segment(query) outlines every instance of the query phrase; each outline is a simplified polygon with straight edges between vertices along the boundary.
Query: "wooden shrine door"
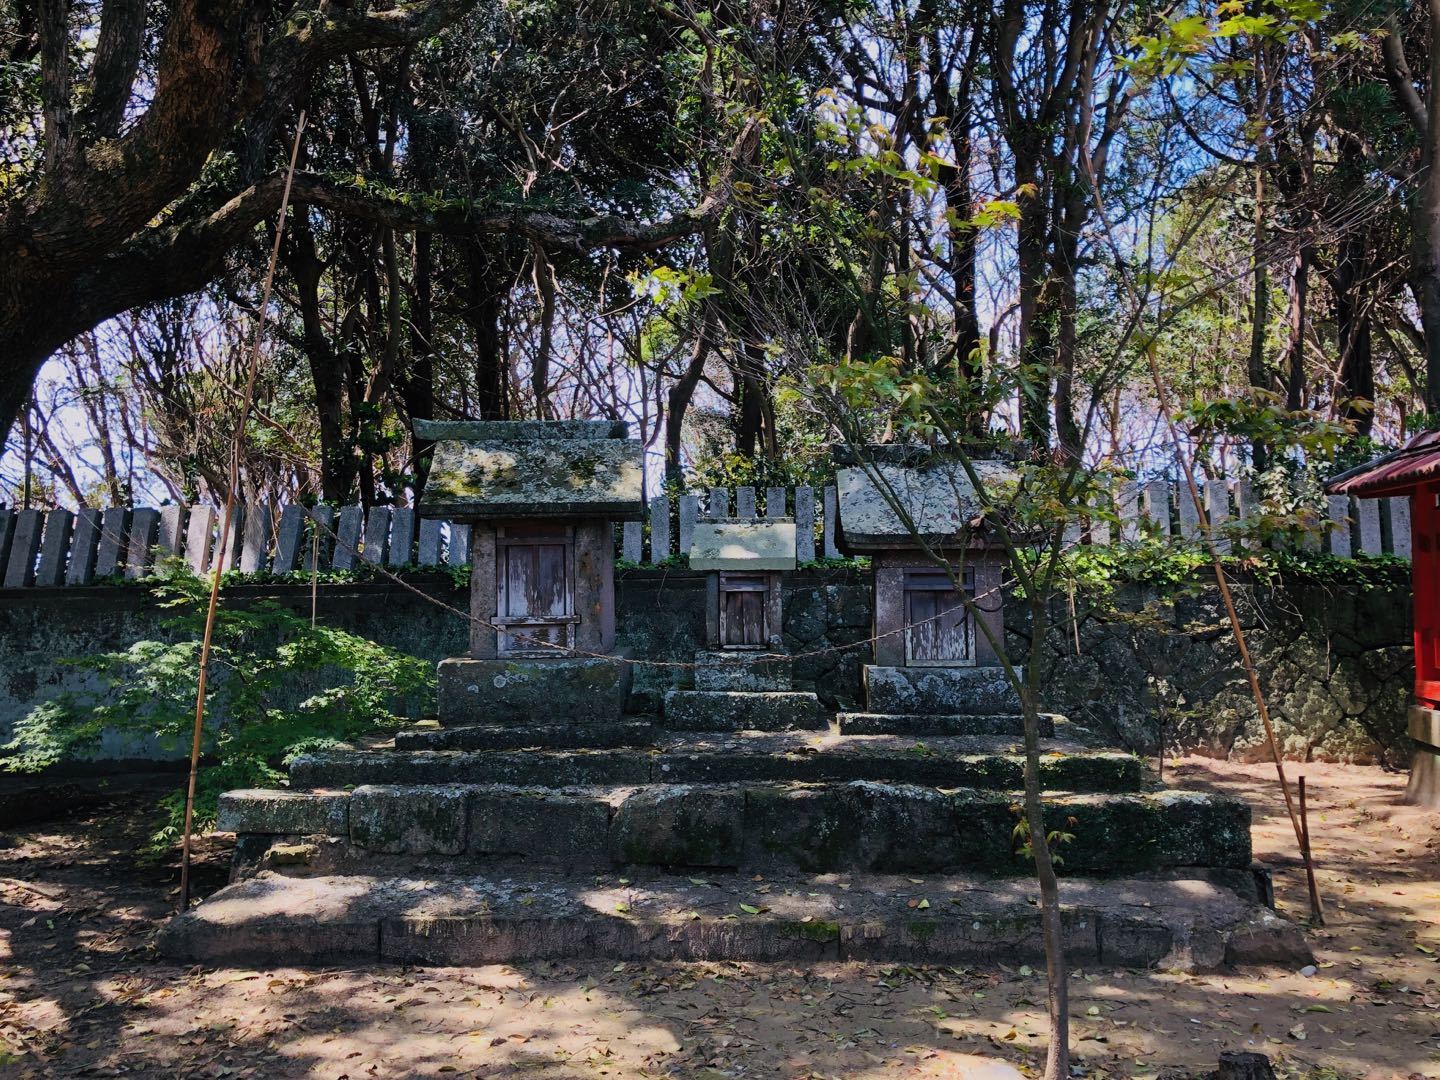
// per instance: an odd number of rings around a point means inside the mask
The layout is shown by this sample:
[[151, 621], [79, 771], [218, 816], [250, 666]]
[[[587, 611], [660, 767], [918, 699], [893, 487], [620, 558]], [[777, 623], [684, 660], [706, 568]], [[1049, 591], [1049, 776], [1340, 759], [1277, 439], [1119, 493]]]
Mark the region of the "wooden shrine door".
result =
[[501, 628], [498, 644], [501, 655], [557, 655], [561, 649], [573, 646], [576, 621], [572, 572], [573, 537], [569, 530], [551, 525], [507, 526], [497, 530], [497, 627]]
[[[915, 666], [962, 666], [975, 664], [973, 621], [952, 578], [945, 573], [932, 571], [912, 571], [906, 573], [904, 581], [904, 604], [906, 663]], [[974, 597], [974, 572], [971, 566], [963, 570], [961, 581], [966, 591]]]
[[741, 649], [759, 649], [765, 647], [769, 638], [767, 623], [767, 583], [765, 575], [721, 574], [719, 585], [719, 604], [720, 644], [722, 648]]

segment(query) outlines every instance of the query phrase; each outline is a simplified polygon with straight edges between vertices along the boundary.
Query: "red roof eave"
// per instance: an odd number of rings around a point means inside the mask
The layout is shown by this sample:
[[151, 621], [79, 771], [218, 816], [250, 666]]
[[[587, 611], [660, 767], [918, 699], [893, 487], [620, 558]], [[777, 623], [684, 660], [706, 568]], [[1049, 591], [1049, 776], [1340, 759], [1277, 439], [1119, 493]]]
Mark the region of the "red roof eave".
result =
[[1427, 482], [1440, 480], [1440, 431], [1419, 434], [1403, 448], [1335, 476], [1327, 482], [1325, 489], [1328, 494], [1372, 498], [1412, 494], [1414, 489]]

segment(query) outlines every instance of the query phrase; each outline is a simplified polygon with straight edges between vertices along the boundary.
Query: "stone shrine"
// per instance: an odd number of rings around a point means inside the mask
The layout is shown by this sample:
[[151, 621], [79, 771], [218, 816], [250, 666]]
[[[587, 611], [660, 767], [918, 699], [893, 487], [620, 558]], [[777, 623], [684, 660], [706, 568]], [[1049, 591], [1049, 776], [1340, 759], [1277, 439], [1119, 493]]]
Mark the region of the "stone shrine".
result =
[[[955, 614], [953, 569], [989, 620], [999, 561], [967, 531], [973, 509], [947, 466], [905, 448], [880, 451], [885, 487], [866, 486], [863, 466], [843, 465], [838, 478], [845, 544], [875, 559], [879, 636], [865, 678], [870, 711], [825, 715], [816, 694], [793, 691], [778, 577], [795, 566], [794, 526], [787, 522], [705, 521], [689, 554], [712, 590], [693, 665], [657, 665], [672, 682], [659, 716], [623, 716], [630, 663], [614, 653], [612, 522], [639, 512], [639, 449], [618, 424], [429, 424], [416, 433], [439, 442], [423, 509], [474, 523], [472, 654], [441, 663], [441, 725], [417, 722], [362, 742], [294, 755], [285, 787], [223, 793], [217, 826], [237, 837], [231, 884], [165, 926], [158, 943], [168, 958], [203, 964], [477, 964], [591, 960], [890, 961], [952, 964], [1039, 963], [1044, 953], [1031, 867], [1016, 843], [1015, 810], [1024, 771], [1019, 708], [981, 639]], [[1268, 878], [1252, 869], [1249, 805], [1222, 794], [1167, 789], [1136, 755], [1097, 747], [1089, 733], [1057, 716], [1042, 717], [1041, 776], [1047, 822], [1074, 835], [1062, 852], [1065, 949], [1072, 964], [1207, 969], [1245, 962], [1308, 963], [1304, 935], [1266, 909]], [[925, 544], [913, 543], [879, 497], [897, 489]], [[926, 562], [925, 543], [937, 547], [943, 563]]]
[[[987, 709], [998, 712], [1018, 709], [1018, 701], [998, 665], [990, 639], [1004, 634], [1001, 586], [1005, 557], [974, 523], [981, 517], [980, 499], [969, 476], [957, 462], [924, 446], [888, 445], [836, 449], [836, 481], [839, 516], [837, 543], [844, 554], [870, 556], [873, 569], [874, 638], [871, 663], [861, 669], [866, 706], [871, 712], [899, 714], [948, 714]], [[972, 465], [983, 484], [1003, 484], [1015, 476], [1008, 463], [980, 459]]]
[[496, 422], [416, 422], [416, 435], [436, 442], [430, 473], [418, 508], [422, 516], [447, 519], [471, 526], [470, 655], [442, 661], [439, 666], [438, 720], [445, 727], [497, 724], [579, 723], [617, 720], [625, 709], [631, 671], [623, 656], [613, 655], [615, 643], [614, 522], [640, 519], [643, 508], [641, 443], [628, 438], [627, 424], [604, 421]]
[[796, 526], [791, 519], [701, 519], [695, 526], [688, 555], [691, 570], [708, 571], [706, 607], [706, 649], [695, 653], [694, 689], [672, 689], [664, 697], [665, 724], [673, 730], [805, 730], [825, 727], [817, 694], [793, 689], [791, 664], [784, 647], [781, 572], [796, 568]]

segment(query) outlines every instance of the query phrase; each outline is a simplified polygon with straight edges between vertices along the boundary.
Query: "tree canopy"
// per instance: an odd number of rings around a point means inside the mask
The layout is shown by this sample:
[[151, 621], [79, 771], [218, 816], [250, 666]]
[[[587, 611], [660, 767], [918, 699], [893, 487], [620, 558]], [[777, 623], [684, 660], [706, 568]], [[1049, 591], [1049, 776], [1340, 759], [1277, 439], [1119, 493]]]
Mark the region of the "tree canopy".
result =
[[[1022, 438], [1031, 450], [1146, 473], [1170, 470], [1148, 365], [1153, 360], [1217, 474], [1297, 467], [1285, 425], [1343, 424], [1341, 456], [1358, 457], [1440, 416], [1440, 178], [1430, 166], [1440, 131], [1427, 89], [1439, 79], [1427, 7], [1296, 1], [1167, 6], [1121, 0], [806, 0], [418, 0], [407, 4], [8, 0], [0, 1], [0, 428], [7, 432], [0, 484], [11, 501], [91, 503], [222, 497], [239, 380], [294, 133], [307, 116], [242, 477], [250, 497], [410, 502], [424, 481], [428, 447], [412, 435], [412, 419], [601, 416], [634, 421], [669, 484], [812, 479], [834, 427], [812, 397], [820, 366], [921, 379], [964, 408], [969, 439]], [[867, 411], [870, 436], [893, 437], [904, 402]]]

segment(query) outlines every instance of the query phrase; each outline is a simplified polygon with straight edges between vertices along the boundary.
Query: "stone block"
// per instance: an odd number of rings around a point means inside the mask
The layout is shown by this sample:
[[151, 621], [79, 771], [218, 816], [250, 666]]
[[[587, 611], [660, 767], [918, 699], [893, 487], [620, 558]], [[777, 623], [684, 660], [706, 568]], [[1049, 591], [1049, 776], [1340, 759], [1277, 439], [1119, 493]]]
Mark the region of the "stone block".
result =
[[[899, 714], [842, 712], [835, 716], [840, 733], [864, 735], [887, 734], [910, 736], [1009, 736], [1017, 738], [1023, 736], [1023, 718], [1019, 713], [949, 715], [943, 714]], [[1040, 714], [1039, 734], [1043, 738], [1054, 738], [1056, 715]]]
[[689, 550], [690, 569], [695, 570], [794, 570], [796, 566], [795, 544], [795, 526], [793, 522], [767, 520], [741, 521], [701, 521], [695, 525]]
[[466, 847], [467, 810], [471, 789], [461, 785], [409, 786], [365, 786], [357, 787], [350, 795], [350, 838], [355, 845], [374, 852], [393, 854], [460, 854]]
[[696, 653], [694, 677], [695, 689], [703, 691], [788, 691], [792, 689], [791, 670], [788, 658], [763, 656], [759, 654], [717, 651]]
[[290, 766], [291, 781], [298, 786], [494, 784], [518, 786], [567, 787], [589, 785], [629, 785], [650, 781], [650, 753], [644, 749], [579, 752], [531, 750], [497, 751], [402, 751], [329, 750], [297, 755]]
[[623, 658], [568, 657], [529, 659], [489, 659], [453, 658], [440, 661], [438, 668], [438, 712], [442, 726], [481, 724], [614, 721], [624, 712], [631, 683], [631, 665]]
[[842, 785], [815, 787], [797, 785], [748, 789], [745, 812], [745, 866], [793, 865], [810, 872], [932, 872], [959, 865], [969, 869], [1006, 869], [1010, 860], [1008, 800], [973, 792], [962, 802], [934, 789], [908, 785], [860, 781]]
[[304, 791], [261, 789], [243, 789], [223, 793], [219, 798], [217, 830], [239, 834], [348, 836], [349, 793], [339, 791]]
[[610, 862], [607, 841], [611, 812], [610, 803], [597, 795], [548, 790], [524, 790], [484, 787], [473, 790], [469, 810], [468, 850], [473, 854], [497, 858], [513, 857], [568, 866], [603, 866]]
[[711, 785], [679, 785], [643, 789], [630, 796], [617, 808], [611, 831], [611, 854], [616, 864], [678, 867], [735, 867], [741, 864], [745, 795], [741, 789]]
[[989, 714], [1019, 711], [1019, 698], [1000, 667], [892, 667], [866, 664], [862, 674], [868, 711], [879, 713]]
[[664, 726], [673, 730], [702, 731], [749, 731], [820, 730], [827, 726], [817, 695], [807, 692], [675, 691], [666, 692], [664, 700]]

